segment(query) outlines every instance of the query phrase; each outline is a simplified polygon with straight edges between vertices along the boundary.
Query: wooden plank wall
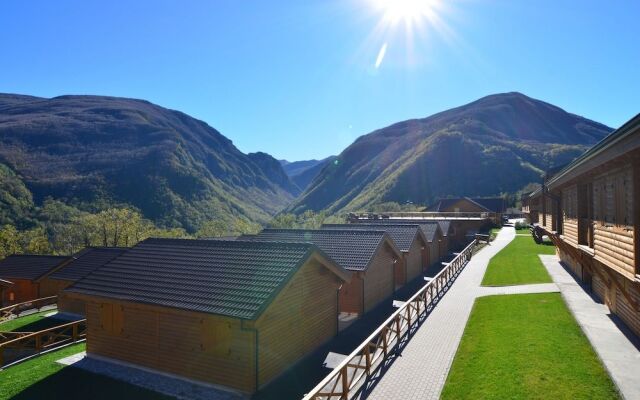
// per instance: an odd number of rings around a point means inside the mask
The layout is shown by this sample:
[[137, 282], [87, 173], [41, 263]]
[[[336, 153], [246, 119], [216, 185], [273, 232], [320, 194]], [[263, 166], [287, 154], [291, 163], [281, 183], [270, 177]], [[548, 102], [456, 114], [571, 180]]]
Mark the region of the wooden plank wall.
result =
[[614, 171], [598, 177], [594, 180], [594, 216], [596, 221], [594, 229], [594, 246], [596, 259], [629, 276], [635, 276], [635, 252], [634, 221], [633, 188], [632, 171], [630, 166], [622, 170]]
[[376, 306], [382, 301], [392, 295], [394, 291], [394, 265], [393, 261], [394, 257], [393, 253], [384, 246], [379, 249], [364, 276], [364, 312], [368, 312]]
[[577, 247], [579, 238], [578, 227], [578, 198], [577, 200], [578, 192], [577, 185], [572, 185], [562, 190], [562, 202], [563, 224], [563, 239], [570, 244]]
[[40, 288], [40, 297], [46, 297], [58, 295], [61, 291], [69, 286], [74, 282], [71, 281], [45, 278], [39, 282]]
[[407, 255], [405, 259], [407, 274], [407, 283], [413, 280], [422, 274], [422, 252], [423, 242], [416, 238], [412, 244]]
[[345, 282], [339, 292], [339, 311], [347, 313], [355, 313], [359, 314], [363, 313], [363, 283], [361, 275], [363, 273], [357, 272], [359, 273], [353, 273], [351, 280], [349, 282]]
[[[86, 352], [205, 382], [213, 383], [252, 393], [255, 385], [255, 333], [242, 329], [240, 320], [218, 316], [126, 303], [89, 301], [87, 305], [88, 335]], [[113, 315], [109, 318], [104, 306], [111, 306]], [[225, 339], [219, 342], [211, 339], [211, 335]], [[221, 335], [227, 328], [230, 334]], [[210, 329], [217, 326], [221, 329]]]
[[255, 324], [259, 334], [259, 352], [258, 356], [259, 374], [259, 386], [263, 386], [289, 368], [306, 355], [313, 351], [336, 335], [338, 307], [337, 302], [337, 291], [340, 283], [337, 277], [325, 267], [316, 262], [310, 262], [299, 271]]
[[[28, 301], [39, 298], [38, 289], [38, 285], [29, 280], [17, 279], [9, 279], [13, 284], [4, 291], [3, 295], [4, 297], [2, 302], [5, 306]], [[10, 302], [10, 296], [12, 292], [14, 297]]]

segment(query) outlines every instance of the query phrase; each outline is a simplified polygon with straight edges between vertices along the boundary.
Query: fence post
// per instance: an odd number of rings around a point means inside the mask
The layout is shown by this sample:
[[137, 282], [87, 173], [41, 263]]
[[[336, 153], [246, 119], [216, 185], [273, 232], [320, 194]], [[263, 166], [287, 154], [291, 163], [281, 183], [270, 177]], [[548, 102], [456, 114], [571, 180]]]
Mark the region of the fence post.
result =
[[76, 342], [78, 338], [78, 324], [74, 324], [72, 328], [72, 338], [73, 342]]
[[344, 366], [341, 372], [342, 374], [342, 393], [341, 400], [348, 400], [349, 388], [348, 377], [347, 372], [347, 368], [348, 367]]

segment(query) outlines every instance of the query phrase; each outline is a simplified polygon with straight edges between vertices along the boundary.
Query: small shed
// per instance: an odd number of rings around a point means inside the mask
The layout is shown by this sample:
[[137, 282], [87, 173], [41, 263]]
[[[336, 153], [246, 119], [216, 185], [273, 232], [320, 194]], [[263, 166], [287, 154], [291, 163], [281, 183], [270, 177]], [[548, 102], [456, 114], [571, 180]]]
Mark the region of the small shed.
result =
[[351, 276], [314, 245], [307, 243], [260, 243], [256, 242], [176, 239], [147, 239], [66, 289], [69, 295], [85, 302], [87, 306], [87, 356], [124, 362], [179, 377], [221, 386], [245, 393], [253, 393], [337, 334], [338, 288]]
[[387, 232], [396, 245], [403, 257], [403, 268], [396, 268], [396, 288], [399, 288], [420, 276], [424, 270], [429, 264], [429, 252], [428, 243], [421, 228], [416, 224], [324, 224], [321, 229], [344, 229], [367, 230], [382, 230]]
[[292, 229], [266, 229], [249, 240], [262, 241], [288, 241], [307, 242], [315, 244], [346, 270], [353, 272], [351, 281], [344, 285], [340, 291], [340, 312], [347, 313], [363, 314], [371, 310], [385, 300], [390, 298], [394, 292], [396, 268], [404, 269], [402, 262], [402, 255], [389, 235], [383, 231], [365, 231], [329, 229], [314, 230]]
[[45, 276], [58, 268], [63, 267], [72, 258], [63, 256], [31, 255], [11, 255], [0, 261], [0, 279], [7, 280], [14, 284], [3, 293], [2, 304], [5, 306], [28, 301], [44, 297], [52, 296], [57, 293], [40, 289], [39, 278]]
[[49, 293], [54, 293], [58, 295], [58, 310], [61, 312], [85, 316], [85, 305], [83, 301], [76, 299], [71, 299], [63, 290], [120, 255], [125, 252], [128, 248], [98, 247], [89, 247], [74, 255], [72, 260], [62, 267], [49, 274], [42, 277], [38, 280], [42, 291]]

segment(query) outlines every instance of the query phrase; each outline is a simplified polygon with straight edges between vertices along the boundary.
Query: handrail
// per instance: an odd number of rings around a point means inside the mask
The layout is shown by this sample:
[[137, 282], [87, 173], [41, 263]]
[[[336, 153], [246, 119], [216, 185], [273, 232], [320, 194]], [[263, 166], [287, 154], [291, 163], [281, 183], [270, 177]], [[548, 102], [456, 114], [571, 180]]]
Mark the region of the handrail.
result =
[[348, 400], [350, 393], [357, 393], [357, 385], [362, 378], [372, 375], [396, 349], [415, 324], [420, 322], [421, 318], [434, 307], [455, 278], [466, 265], [472, 255], [478, 239], [475, 239], [453, 259], [450, 263], [397, 310], [318, 384], [309, 393], [304, 396], [303, 400], [329, 400], [333, 399]]
[[46, 297], [23, 302], [0, 308], [0, 323], [10, 318], [11, 316], [16, 315], [16, 316], [22, 311], [32, 309], [36, 309], [39, 311], [43, 307], [57, 302], [57, 296], [49, 296], [51, 297]]
[[47, 349], [71, 342], [76, 342], [86, 337], [86, 318], [52, 327], [36, 332], [28, 333], [0, 344], [0, 368], [4, 363], [4, 359], [5, 351], [9, 349], [18, 350], [33, 350], [37, 353]]

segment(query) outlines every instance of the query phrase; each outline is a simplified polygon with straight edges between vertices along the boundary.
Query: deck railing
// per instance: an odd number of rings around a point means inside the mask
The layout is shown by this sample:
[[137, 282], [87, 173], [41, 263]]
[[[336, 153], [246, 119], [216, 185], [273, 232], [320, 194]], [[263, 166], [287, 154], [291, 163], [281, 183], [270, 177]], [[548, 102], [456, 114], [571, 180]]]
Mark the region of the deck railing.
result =
[[359, 392], [365, 379], [371, 376], [384, 365], [399, 347], [401, 343], [405, 342], [412, 330], [418, 326], [446, 292], [455, 279], [471, 258], [477, 240], [474, 240], [461, 252], [440, 272], [397, 310], [362, 343], [334, 369], [312, 390], [304, 396], [303, 400], [329, 400], [334, 399], [347, 400]]
[[4, 322], [14, 316], [17, 316], [24, 311], [34, 309], [40, 311], [43, 307], [48, 306], [57, 302], [57, 296], [51, 296], [43, 298], [31, 300], [26, 302], [18, 303], [2, 308], [0, 308], [0, 323]]
[[19, 332], [16, 338], [0, 343], [0, 368], [6, 363], [13, 362], [27, 355], [33, 355], [54, 348], [79, 341], [85, 338], [87, 329], [86, 324], [86, 319], [79, 320], [67, 323], [36, 332], [23, 334]]

